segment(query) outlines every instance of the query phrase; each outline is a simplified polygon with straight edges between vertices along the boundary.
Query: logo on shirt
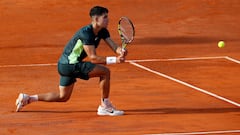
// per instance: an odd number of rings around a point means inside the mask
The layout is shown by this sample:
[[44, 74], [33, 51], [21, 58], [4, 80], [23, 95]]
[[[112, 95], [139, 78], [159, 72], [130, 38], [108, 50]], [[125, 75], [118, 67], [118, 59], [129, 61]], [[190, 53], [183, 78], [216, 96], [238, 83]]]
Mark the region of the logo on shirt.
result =
[[99, 38], [100, 37], [95, 37], [95, 41], [97, 41]]

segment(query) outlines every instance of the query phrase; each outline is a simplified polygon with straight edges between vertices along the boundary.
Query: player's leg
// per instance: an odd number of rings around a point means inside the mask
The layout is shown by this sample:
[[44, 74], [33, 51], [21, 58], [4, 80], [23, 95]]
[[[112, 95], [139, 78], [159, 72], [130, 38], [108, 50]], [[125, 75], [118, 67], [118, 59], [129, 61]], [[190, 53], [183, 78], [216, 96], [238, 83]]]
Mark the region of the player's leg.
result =
[[20, 93], [16, 101], [16, 107], [17, 107], [16, 111], [20, 111], [23, 107], [30, 103], [38, 101], [53, 102], [67, 102], [70, 97], [71, 96], [74, 85], [74, 84], [76, 80], [74, 77], [68, 76], [61, 76], [60, 81], [59, 92], [52, 92], [40, 94], [34, 95], [29, 96], [29, 95], [22, 93]]
[[88, 74], [90, 78], [97, 77], [101, 78], [100, 79], [100, 83], [99, 81], [100, 88], [102, 92], [102, 99], [107, 98], [109, 97], [110, 87], [110, 71], [107, 67], [100, 65], [96, 65], [94, 69]]
[[101, 91], [102, 91], [101, 105], [99, 106], [97, 114], [100, 115], [109, 115], [113, 116], [122, 115], [124, 114], [124, 112], [116, 109], [111, 103], [109, 99], [110, 87], [110, 71], [107, 67], [100, 65], [96, 65], [92, 71], [90, 72], [89, 72], [88, 76], [91, 78], [95, 77], [99, 77], [100, 79], [100, 83], [99, 83]]
[[[60, 81], [59, 92], [51, 92], [37, 95], [38, 99], [37, 99], [38, 101], [53, 102], [64, 102], [68, 101], [72, 93], [73, 88], [76, 81], [76, 80], [73, 74], [74, 70], [74, 65], [60, 64], [59, 62], [58, 66], [58, 70], [60, 74]], [[35, 100], [34, 96], [30, 97], [30, 101], [34, 101]]]
[[59, 86], [59, 92], [52, 92], [40, 94], [34, 95], [29, 96], [29, 95], [22, 93], [20, 93], [16, 101], [16, 105], [17, 107], [16, 111], [20, 111], [23, 107], [30, 103], [38, 101], [51, 102], [64, 102], [68, 101], [72, 93], [73, 87], [74, 87], [74, 83], [68, 86]]
[[73, 87], [74, 87], [74, 83], [68, 86], [59, 86], [59, 92], [51, 92], [42, 94], [38, 94], [38, 101], [53, 102], [64, 102], [68, 101], [72, 93]]

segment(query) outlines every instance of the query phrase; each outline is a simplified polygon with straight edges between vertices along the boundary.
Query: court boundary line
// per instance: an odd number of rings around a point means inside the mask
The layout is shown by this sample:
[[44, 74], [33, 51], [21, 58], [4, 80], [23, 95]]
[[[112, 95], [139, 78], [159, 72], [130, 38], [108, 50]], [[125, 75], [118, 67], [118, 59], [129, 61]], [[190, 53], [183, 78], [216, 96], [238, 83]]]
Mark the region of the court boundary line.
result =
[[[164, 59], [152, 59], [138, 60], [128, 60], [125, 62], [150, 62], [165, 61], [185, 61], [196, 60], [200, 60], [215, 59], [223, 59], [229, 56], [215, 56], [213, 57], [197, 57], [183, 58], [178, 58]], [[237, 61], [236, 59], [235, 61]]]
[[4, 68], [11, 67], [9, 68], [16, 67], [38, 67], [51, 66], [55, 66], [58, 64], [56, 63], [48, 63], [44, 64], [26, 64], [12, 65], [0, 65], [0, 68]]
[[226, 59], [233, 62], [240, 64], [240, 61], [227, 56], [224, 58]]
[[240, 130], [220, 130], [218, 131], [206, 131], [196, 132], [192, 132], [178, 133], [167, 133], [153, 134], [144, 134], [147, 135], [194, 135], [209, 134], [217, 134], [232, 133], [240, 133]]
[[240, 104], [236, 102], [230, 100], [226, 98], [213, 93], [208, 91], [195, 86], [189, 83], [187, 83], [178, 79], [175, 78], [159, 72], [151, 69], [142, 65], [138, 64], [134, 62], [128, 62], [131, 64], [137, 67], [147, 71], [155, 74], [168, 79], [183, 85], [189, 87], [198, 91], [207, 95], [214, 97], [218, 99], [226, 102], [236, 106], [239, 107], [240, 107]]
[[240, 64], [240, 61], [231, 57], [227, 56], [215, 56], [211, 57], [199, 57], [183, 58], [179, 58], [163, 59], [152, 59], [136, 60], [128, 60], [125, 62], [156, 62], [160, 61], [158, 62], [164, 61], [162, 62], [167, 61], [184, 61], [199, 60], [203, 60], [218, 59], [225, 59], [232, 62], [239, 64]]
[[[164, 59], [150, 59], [134, 60], [126, 60], [126, 62], [150, 62], [171, 61], [185, 61], [196, 60], [200, 60], [217, 59], [225, 59], [235, 63], [240, 64], [240, 61], [235, 59], [228, 56], [214, 56], [216, 57], [212, 56], [214, 57], [198, 57], [184, 58], [180, 58]], [[16, 67], [38, 67], [51, 66], [55, 66], [58, 64], [56, 63], [48, 63], [44, 64], [26, 64], [10, 65], [0, 65], [0, 68], [4, 68], [11, 67], [9, 68]]]

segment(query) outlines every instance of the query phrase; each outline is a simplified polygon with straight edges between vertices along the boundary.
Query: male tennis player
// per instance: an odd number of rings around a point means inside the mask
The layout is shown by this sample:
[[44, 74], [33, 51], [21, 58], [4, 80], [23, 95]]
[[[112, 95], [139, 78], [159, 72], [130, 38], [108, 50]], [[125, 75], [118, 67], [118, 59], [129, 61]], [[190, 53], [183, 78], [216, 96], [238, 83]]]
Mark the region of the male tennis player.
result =
[[[97, 115], [108, 115], [112, 116], [123, 115], [124, 112], [115, 108], [114, 107], [109, 100], [110, 84], [110, 70], [102, 64], [111, 64], [120, 63], [124, 62], [127, 51], [120, 48], [110, 37], [109, 31], [107, 30], [108, 22], [108, 9], [99, 6], [95, 6], [90, 10], [91, 24], [88, 25], [80, 29], [72, 38], [65, 47], [63, 52], [59, 60], [58, 65], [58, 71], [60, 75], [60, 81], [59, 92], [51, 92], [42, 94], [32, 95], [30, 96], [24, 93], [20, 93], [16, 101], [16, 105], [17, 107], [16, 111], [20, 111], [24, 106], [28, 104], [36, 101], [55, 102], [64, 102], [68, 101], [72, 93], [73, 88], [77, 78], [88, 80], [89, 78], [98, 77], [100, 78], [100, 88], [102, 92], [101, 104], [99, 105]], [[96, 53], [96, 49], [98, 46], [101, 39], [105, 41], [115, 53], [119, 55], [118, 57], [113, 56], [107, 57], [98, 56]], [[83, 61], [87, 56], [90, 60], [90, 62]]]

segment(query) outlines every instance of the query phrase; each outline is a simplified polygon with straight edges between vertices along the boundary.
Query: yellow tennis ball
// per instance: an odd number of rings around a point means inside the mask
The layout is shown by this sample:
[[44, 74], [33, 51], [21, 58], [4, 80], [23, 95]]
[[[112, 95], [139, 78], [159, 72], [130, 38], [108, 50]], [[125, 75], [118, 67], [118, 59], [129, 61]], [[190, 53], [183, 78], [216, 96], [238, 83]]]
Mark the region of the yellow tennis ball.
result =
[[225, 42], [223, 41], [219, 41], [218, 43], [218, 47], [221, 48], [223, 48], [225, 46]]

